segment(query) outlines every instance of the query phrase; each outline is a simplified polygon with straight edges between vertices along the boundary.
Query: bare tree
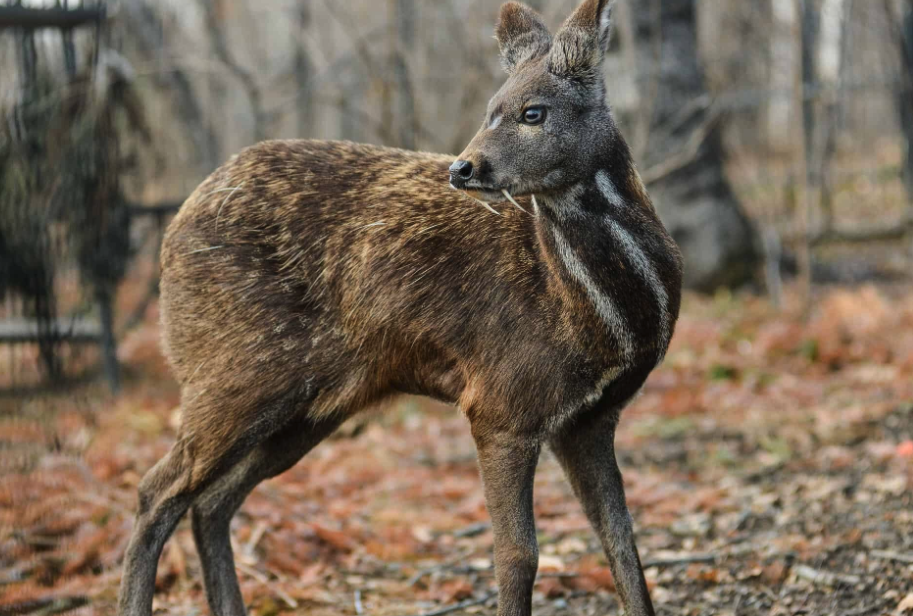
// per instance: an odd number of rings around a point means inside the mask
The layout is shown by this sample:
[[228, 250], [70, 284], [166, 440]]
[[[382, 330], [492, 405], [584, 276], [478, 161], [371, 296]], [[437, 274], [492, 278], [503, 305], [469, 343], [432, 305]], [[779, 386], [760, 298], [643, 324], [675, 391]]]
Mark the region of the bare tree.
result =
[[311, 22], [311, 13], [310, 0], [301, 0], [298, 5], [296, 13], [297, 21], [297, 34], [295, 43], [294, 68], [295, 81], [298, 98], [296, 105], [296, 130], [299, 137], [309, 136], [313, 132], [314, 112], [314, 105], [313, 88], [311, 83], [314, 73], [314, 68], [304, 43], [300, 39], [301, 35], [307, 31]]
[[[201, 105], [198, 97], [194, 90], [191, 79], [177, 64], [166, 67], [168, 69], [151, 72], [157, 86], [169, 93], [175, 102], [172, 106], [173, 112], [180, 123], [185, 129], [196, 151], [203, 168], [207, 170], [214, 169], [219, 162], [220, 153], [219, 142], [212, 128], [211, 119]], [[140, 58], [155, 58], [162, 43], [164, 28], [161, 13], [146, 2], [127, 2], [122, 5], [122, 17], [125, 28], [130, 34], [124, 41], [133, 48], [133, 54]]]
[[415, 149], [416, 126], [415, 93], [409, 69], [409, 59], [413, 56], [416, 39], [415, 25], [416, 7], [414, 0], [392, 0], [393, 6], [396, 40], [394, 47], [393, 62], [398, 104], [398, 146], [408, 149]]
[[844, 93], [844, 67], [848, 51], [848, 34], [849, 16], [852, 10], [852, 0], [823, 0], [820, 11], [820, 33], [816, 58], [816, 77], [820, 85], [821, 94], [819, 106], [819, 130], [813, 143], [814, 153], [813, 162], [817, 180], [820, 184], [820, 205], [821, 213], [824, 218], [822, 226], [825, 230], [831, 229], [833, 222], [833, 182], [829, 172], [837, 147], [837, 135], [839, 128], [842, 100]]
[[[720, 129], [720, 116], [709, 97], [697, 51], [696, 0], [661, 0], [658, 5], [652, 2], [630, 2], [631, 19], [626, 20], [635, 30], [623, 37], [636, 45], [638, 53], [634, 54], [644, 74], [656, 73], [650, 102], [640, 106], [650, 114], [648, 118], [650, 137], [642, 162], [644, 180], [651, 185], [651, 190], [664, 221], [683, 250], [686, 262], [686, 284], [697, 289], [710, 290], [719, 286], [739, 284], [752, 277], [758, 263], [757, 243], [753, 227], [741, 209], [724, 171], [724, 154]], [[658, 61], [652, 61], [657, 52], [656, 37], [661, 41]]]
[[[662, 214], [687, 253], [688, 284], [701, 290], [742, 282], [754, 272], [760, 244], [731, 187], [752, 213], [769, 212], [757, 224], [790, 246], [792, 259], [800, 236], [810, 236], [812, 248], [826, 237], [844, 237], [859, 226], [852, 209], [844, 206], [848, 183], [829, 180], [858, 173], [881, 145], [913, 142], [909, 57], [910, 25], [902, 20], [912, 0], [771, 0], [735, 4], [680, 0], [621, 0], [613, 17], [619, 31], [606, 70], [611, 77], [610, 97]], [[494, 59], [490, 25], [497, 6], [453, 0], [431, 3], [402, 0], [336, 2], [321, 0], [198, 0], [188, 3], [169, 2], [143, 23], [142, 8], [153, 4], [145, 0], [123, 5], [132, 27], [124, 45], [149, 51], [129, 56], [141, 70], [149, 65], [156, 85], [165, 85], [178, 120], [174, 144], [208, 153], [211, 162], [198, 166], [167, 165], [172, 178], [189, 187], [221, 157], [267, 134], [345, 139], [456, 152], [480, 120], [489, 94], [504, 79]], [[554, 24], [577, 0], [528, 0]], [[807, 234], [798, 228], [795, 206], [805, 204], [810, 214]], [[805, 173], [799, 173], [796, 156], [799, 136], [803, 137]], [[241, 121], [249, 130], [221, 130], [227, 118]], [[899, 59], [904, 60], [905, 87], [895, 87]], [[913, 163], [909, 154], [904, 165], [908, 187], [913, 183]], [[883, 16], [887, 6], [893, 12], [888, 25]], [[799, 174], [809, 189], [803, 193]]]
[[225, 0], [202, 0], [202, 5], [207, 31], [213, 51], [218, 59], [240, 82], [245, 91], [249, 101], [253, 123], [253, 131], [254, 141], [260, 141], [266, 138], [267, 130], [267, 121], [262, 102], [262, 94], [253, 74], [234, 58], [224, 27], [222, 16], [225, 12], [224, 4]]
[[905, 135], [906, 147], [906, 152], [904, 164], [904, 180], [909, 199], [913, 204], [913, 0], [906, 0], [900, 30], [901, 69], [903, 73], [897, 99], [902, 129]]

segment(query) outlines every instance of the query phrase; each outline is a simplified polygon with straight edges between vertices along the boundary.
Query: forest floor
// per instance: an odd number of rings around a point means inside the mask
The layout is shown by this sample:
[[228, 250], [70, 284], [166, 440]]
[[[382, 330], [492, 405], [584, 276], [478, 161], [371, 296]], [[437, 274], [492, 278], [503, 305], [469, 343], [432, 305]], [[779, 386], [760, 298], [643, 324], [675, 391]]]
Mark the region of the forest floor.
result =
[[[617, 447], [651, 593], [660, 615], [812, 615], [875, 616], [913, 613], [913, 293], [909, 285], [818, 289], [806, 319], [791, 292], [783, 309], [775, 311], [765, 299], [749, 296], [687, 297], [670, 354], [622, 418]], [[495, 614], [490, 530], [467, 423], [456, 411], [408, 398], [323, 443], [291, 471], [258, 487], [233, 521], [232, 532], [242, 589], [253, 614], [371, 615]], [[138, 480], [172, 444], [178, 420], [177, 392], [158, 353], [157, 315], [149, 314], [149, 324], [134, 331], [120, 349], [130, 377], [123, 394], [111, 399], [96, 385], [65, 394], [0, 401], [0, 615], [113, 614], [120, 563], [131, 528]], [[541, 554], [533, 611], [540, 616], [620, 613], [603, 555], [553, 457], [544, 453], [536, 481], [536, 508]], [[159, 570], [155, 608], [163, 615], [206, 614], [199, 563], [186, 520], [165, 548]]]

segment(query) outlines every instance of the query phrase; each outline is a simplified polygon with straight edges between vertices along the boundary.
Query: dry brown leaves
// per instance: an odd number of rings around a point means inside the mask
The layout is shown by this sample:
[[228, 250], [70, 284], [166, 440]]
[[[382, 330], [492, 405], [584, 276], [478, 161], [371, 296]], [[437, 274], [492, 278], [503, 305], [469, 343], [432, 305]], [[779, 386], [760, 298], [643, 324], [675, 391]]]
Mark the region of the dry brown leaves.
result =
[[[908, 289], [869, 287], [820, 291], [808, 321], [793, 303], [777, 314], [763, 298], [720, 296], [710, 299], [689, 296], [669, 356], [623, 419], [618, 448], [647, 575], [659, 611], [665, 614], [908, 614], [913, 610], [913, 565], [902, 559], [913, 552], [913, 296]], [[365, 615], [410, 614], [481, 598], [494, 591], [490, 532], [467, 424], [456, 412], [409, 399], [347, 436], [328, 440], [291, 471], [256, 490], [232, 524], [233, 540], [244, 596], [256, 615], [290, 612], [335, 615], [356, 613], [356, 601]], [[32, 401], [4, 401], [0, 421], [0, 613], [111, 613], [140, 477], [169, 446], [175, 435], [176, 390], [163, 376], [133, 381], [124, 396], [112, 401], [96, 390]], [[603, 556], [554, 459], [545, 454], [535, 483], [541, 559], [535, 598], [536, 614], [615, 612], [614, 585]], [[182, 525], [161, 556], [156, 607], [178, 615], [204, 606], [199, 565], [188, 526]], [[162, 375], [156, 329], [151, 324], [130, 337], [123, 358], [133, 373]], [[490, 602], [466, 608], [467, 613], [495, 613]]]

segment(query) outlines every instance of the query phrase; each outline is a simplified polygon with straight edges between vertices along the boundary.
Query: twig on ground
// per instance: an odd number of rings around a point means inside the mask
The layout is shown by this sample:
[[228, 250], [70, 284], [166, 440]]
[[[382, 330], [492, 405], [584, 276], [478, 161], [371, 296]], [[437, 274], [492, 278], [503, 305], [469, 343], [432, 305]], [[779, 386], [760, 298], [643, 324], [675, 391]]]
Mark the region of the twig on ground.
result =
[[766, 465], [759, 468], [755, 468], [743, 473], [737, 473], [737, 478], [738, 478], [745, 482], [752, 483], [767, 478], [772, 474], [777, 472], [785, 467], [785, 462], [777, 462], [775, 463]]
[[435, 565], [435, 566], [427, 568], [422, 569], [416, 572], [412, 577], [407, 580], [407, 586], [411, 587], [419, 582], [423, 577], [432, 573], [444, 567], [444, 565]]
[[833, 586], [839, 583], [854, 585], [861, 582], [861, 577], [853, 575], [841, 574], [813, 568], [803, 565], [794, 565], [792, 569], [796, 576], [800, 578], [805, 579], [813, 583]]
[[882, 599], [883, 600], [877, 601], [867, 606], [863, 606], [855, 609], [851, 611], [844, 612], [842, 616], [861, 616], [870, 612], [874, 612], [880, 608], [885, 605], [886, 601]]
[[266, 587], [277, 596], [289, 607], [296, 610], [299, 606], [297, 601], [291, 597], [283, 590], [275, 584], [274, 585], [266, 575], [247, 565], [240, 561], [236, 561], [236, 567]]
[[474, 549], [457, 555], [437, 564], [422, 569], [416, 572], [407, 582], [407, 586], [412, 586], [419, 582], [424, 576], [446, 569], [462, 561], [475, 555], [482, 550]]
[[491, 524], [488, 522], [479, 522], [458, 530], [452, 533], [455, 538], [470, 538], [481, 534], [490, 528]]
[[8, 568], [0, 570], [0, 587], [24, 581], [31, 577], [40, 564], [40, 560], [36, 558], [32, 558], [28, 562], [22, 563], [18, 563]]
[[884, 550], [874, 550], [870, 552], [870, 556], [877, 559], [894, 561], [909, 564], [913, 564], [913, 553], [902, 553]]
[[72, 610], [89, 604], [89, 600], [86, 596], [77, 595], [43, 599], [29, 600], [22, 602], [0, 606], [0, 616], [9, 616], [21, 614], [39, 614], [43, 616], [48, 616]]
[[267, 585], [269, 584], [269, 579], [266, 575], [247, 565], [241, 562], [236, 563], [237, 568], [257, 581], [262, 584]]
[[644, 561], [642, 564], [643, 568], [658, 567], [668, 567], [683, 564], [714, 562], [718, 559], [715, 554], [682, 554], [663, 558], [656, 558]]
[[248, 541], [244, 547], [244, 554], [249, 557], [253, 556], [257, 545], [269, 527], [262, 521], [258, 521], [255, 526]]
[[480, 598], [468, 600], [432, 611], [423, 613], [417, 616], [441, 616], [473, 606], [483, 604], [496, 597], [496, 594], [488, 594]]
[[354, 605], [357, 615], [360, 616], [365, 613], [364, 612], [361, 596], [361, 589], [356, 589], [354, 593]]
[[299, 606], [298, 602], [284, 591], [284, 590], [277, 586], [271, 586], [271, 590], [289, 607], [296, 610]]

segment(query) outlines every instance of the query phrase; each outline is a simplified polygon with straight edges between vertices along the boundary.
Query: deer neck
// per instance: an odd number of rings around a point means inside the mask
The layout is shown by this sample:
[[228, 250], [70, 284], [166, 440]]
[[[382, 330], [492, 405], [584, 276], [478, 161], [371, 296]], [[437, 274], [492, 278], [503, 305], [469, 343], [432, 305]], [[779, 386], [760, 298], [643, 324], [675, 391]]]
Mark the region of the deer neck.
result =
[[654, 355], [657, 362], [665, 355], [678, 309], [677, 277], [681, 274], [673, 244], [659, 221], [632, 165], [617, 165], [610, 158], [593, 176], [559, 194], [541, 197], [538, 201], [540, 240], [557, 283], [566, 290], [566, 297], [575, 298], [569, 308], [596, 318], [610, 346], [616, 349], [622, 363], [629, 364], [646, 356]]

